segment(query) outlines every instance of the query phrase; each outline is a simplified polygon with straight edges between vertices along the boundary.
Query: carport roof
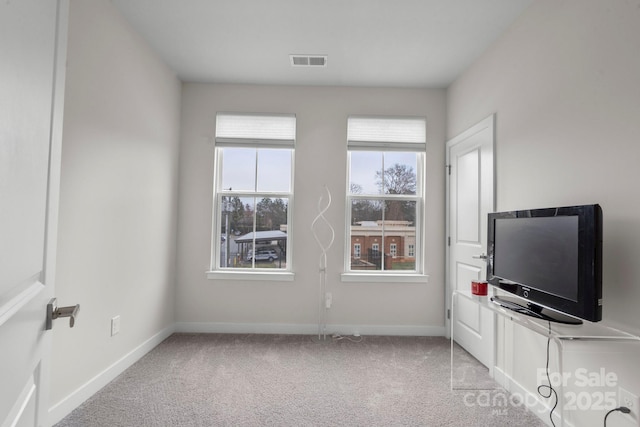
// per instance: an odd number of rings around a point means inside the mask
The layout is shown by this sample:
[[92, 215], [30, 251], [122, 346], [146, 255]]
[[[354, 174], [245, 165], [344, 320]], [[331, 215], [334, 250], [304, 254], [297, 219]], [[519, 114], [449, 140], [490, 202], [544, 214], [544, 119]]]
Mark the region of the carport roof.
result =
[[255, 239], [256, 243], [263, 243], [272, 241], [277, 240], [286, 240], [287, 234], [279, 230], [270, 230], [268, 231], [261, 231], [248, 233], [239, 237], [235, 239], [236, 243], [250, 243]]

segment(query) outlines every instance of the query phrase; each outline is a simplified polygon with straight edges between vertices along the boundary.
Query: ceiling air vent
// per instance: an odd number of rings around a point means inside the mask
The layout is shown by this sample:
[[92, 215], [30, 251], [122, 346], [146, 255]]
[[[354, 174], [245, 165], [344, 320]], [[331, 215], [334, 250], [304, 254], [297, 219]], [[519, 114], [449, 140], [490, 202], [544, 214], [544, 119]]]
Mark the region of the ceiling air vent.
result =
[[327, 61], [327, 55], [290, 55], [291, 66], [296, 67], [326, 67]]

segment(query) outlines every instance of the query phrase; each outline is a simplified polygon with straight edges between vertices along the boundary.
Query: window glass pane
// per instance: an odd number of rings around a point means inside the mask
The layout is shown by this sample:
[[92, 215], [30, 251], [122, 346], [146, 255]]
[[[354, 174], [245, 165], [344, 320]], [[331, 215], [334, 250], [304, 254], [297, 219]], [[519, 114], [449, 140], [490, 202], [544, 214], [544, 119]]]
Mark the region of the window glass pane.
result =
[[384, 216], [386, 224], [395, 223], [406, 223], [411, 225], [415, 225], [416, 215], [416, 209], [417, 205], [415, 201], [397, 200], [387, 200], [384, 202], [385, 206], [385, 214]]
[[257, 231], [269, 231], [273, 230], [286, 231], [287, 219], [288, 199], [284, 198], [263, 198], [257, 203], [256, 218], [256, 225]]
[[230, 188], [236, 191], [255, 191], [255, 178], [256, 148], [233, 148], [227, 147], [221, 149], [222, 160], [221, 164], [222, 172], [222, 189], [228, 190]]
[[230, 227], [234, 234], [240, 236], [253, 232], [254, 222], [255, 202], [253, 197], [231, 197], [231, 222]]
[[288, 239], [287, 236], [287, 222], [288, 198], [263, 198], [256, 204], [256, 223], [255, 244], [255, 257], [252, 250], [248, 255], [248, 260], [255, 261], [255, 268], [267, 268], [286, 269], [286, 255]]
[[383, 202], [379, 200], [361, 199], [355, 199], [352, 201], [351, 218], [351, 226], [360, 225], [361, 222], [374, 222], [382, 220], [382, 210]]
[[387, 200], [385, 203], [385, 213], [384, 230], [385, 244], [388, 249], [384, 252], [391, 256], [385, 260], [385, 269], [390, 270], [415, 270], [416, 266], [415, 254], [416, 234], [415, 222], [417, 205], [416, 201], [407, 201]]
[[353, 249], [352, 249], [350, 266], [352, 270], [382, 270], [382, 253], [378, 250], [374, 249], [374, 244], [378, 249], [383, 242], [382, 225], [382, 208], [383, 204], [378, 200], [355, 200], [352, 202], [350, 235], [351, 243], [350, 247], [354, 248], [356, 244], [360, 247], [359, 258]]
[[279, 149], [258, 149], [258, 166], [257, 171], [258, 175], [257, 184], [257, 191], [289, 192], [291, 183], [291, 150]]
[[220, 216], [220, 267], [225, 268], [251, 268], [251, 263], [246, 263], [246, 255], [252, 241], [253, 222], [255, 202], [253, 198], [242, 198], [235, 196], [230, 197], [221, 197], [221, 201], [218, 212]]
[[381, 186], [382, 182], [380, 178], [382, 173], [383, 165], [383, 152], [352, 151], [350, 154], [350, 192], [353, 194], [381, 194], [382, 190]]
[[407, 194], [416, 195], [416, 189], [417, 153], [408, 152], [386, 152], [384, 155], [384, 194]]

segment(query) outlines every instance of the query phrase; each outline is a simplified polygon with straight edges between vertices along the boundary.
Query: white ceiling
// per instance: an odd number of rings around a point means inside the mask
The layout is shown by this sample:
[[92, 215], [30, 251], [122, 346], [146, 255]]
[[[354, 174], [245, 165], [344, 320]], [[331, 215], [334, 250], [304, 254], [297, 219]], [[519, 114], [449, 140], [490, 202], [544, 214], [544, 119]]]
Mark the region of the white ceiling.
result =
[[[444, 88], [456, 79], [534, 0], [111, 0], [114, 4], [183, 81], [228, 83], [410, 87]], [[322, 68], [293, 68], [290, 64], [289, 54], [328, 55], [327, 66]]]

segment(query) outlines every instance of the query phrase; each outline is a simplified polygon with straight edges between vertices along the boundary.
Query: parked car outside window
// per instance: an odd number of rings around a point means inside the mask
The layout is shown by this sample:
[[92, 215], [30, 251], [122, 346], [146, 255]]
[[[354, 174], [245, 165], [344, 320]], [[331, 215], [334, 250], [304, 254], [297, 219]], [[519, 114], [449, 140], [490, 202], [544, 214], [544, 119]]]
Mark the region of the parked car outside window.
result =
[[[256, 249], [255, 261], [265, 261], [272, 262], [278, 259], [278, 255], [276, 251], [272, 249]], [[250, 250], [247, 256], [247, 260], [250, 261], [253, 259], [253, 252], [254, 251]]]

